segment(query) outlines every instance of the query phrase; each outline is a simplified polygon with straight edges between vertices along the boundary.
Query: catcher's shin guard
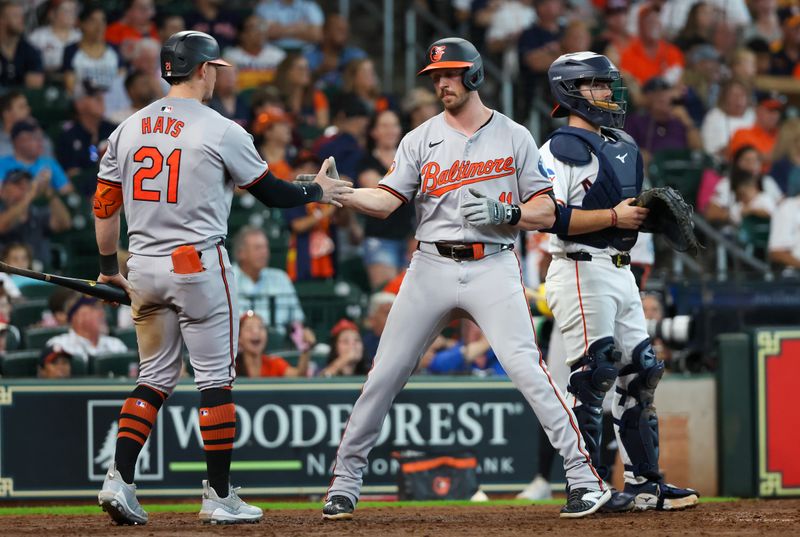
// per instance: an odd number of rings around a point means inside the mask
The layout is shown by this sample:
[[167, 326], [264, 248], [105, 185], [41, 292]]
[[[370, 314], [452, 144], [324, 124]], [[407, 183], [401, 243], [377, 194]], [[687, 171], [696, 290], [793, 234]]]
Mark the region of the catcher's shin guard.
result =
[[636, 377], [628, 384], [627, 390], [616, 388], [621, 397], [619, 404], [624, 406], [628, 396], [636, 400], [636, 405], [624, 411], [620, 419], [615, 421], [619, 431], [619, 436], [632, 464], [624, 466], [626, 471], [630, 471], [636, 476], [641, 476], [650, 479], [660, 479], [658, 462], [659, 450], [658, 420], [653, 402], [655, 389], [664, 373], [664, 363], [657, 358], [648, 338], [638, 345], [633, 352], [631, 364], [622, 369], [621, 375], [636, 373]]
[[613, 386], [618, 374], [615, 364], [619, 357], [619, 353], [614, 349], [613, 338], [607, 337], [594, 342], [589, 348], [586, 356], [572, 366], [572, 372], [569, 380], [568, 391], [574, 395], [581, 404], [573, 409], [593, 465], [603, 480], [608, 478], [608, 469], [601, 464], [602, 430], [602, 403], [605, 395]]

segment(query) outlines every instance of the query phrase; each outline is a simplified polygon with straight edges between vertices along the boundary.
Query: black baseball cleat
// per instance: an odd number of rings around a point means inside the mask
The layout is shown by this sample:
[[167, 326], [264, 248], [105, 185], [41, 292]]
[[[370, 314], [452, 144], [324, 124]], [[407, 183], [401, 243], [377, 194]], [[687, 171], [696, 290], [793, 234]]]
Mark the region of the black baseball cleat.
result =
[[354, 509], [354, 505], [349, 498], [339, 495], [334, 495], [328, 499], [323, 508], [323, 518], [329, 520], [347, 520], [352, 518]]
[[612, 495], [609, 489], [601, 490], [592, 490], [585, 488], [576, 488], [569, 491], [566, 505], [560, 510], [560, 517], [565, 518], [578, 518], [590, 515], [599, 510], [602, 506], [608, 502]]
[[635, 506], [635, 495], [623, 491], [619, 491], [612, 488], [611, 491], [611, 498], [600, 508], [600, 512], [605, 513], [616, 513], [629, 512], [633, 510]]
[[624, 492], [634, 495], [635, 499], [635, 509], [640, 510], [679, 510], [693, 507], [698, 504], [699, 493], [693, 489], [676, 487], [663, 481], [648, 481], [641, 484], [636, 484], [626, 483]]

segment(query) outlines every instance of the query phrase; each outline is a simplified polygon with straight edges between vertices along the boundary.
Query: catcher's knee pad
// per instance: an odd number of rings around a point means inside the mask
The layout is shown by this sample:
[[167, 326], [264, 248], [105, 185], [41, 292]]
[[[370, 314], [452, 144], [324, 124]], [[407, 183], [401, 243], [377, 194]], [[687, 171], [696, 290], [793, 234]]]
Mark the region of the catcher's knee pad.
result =
[[593, 464], [602, 474], [604, 470], [600, 463], [602, 435], [602, 403], [606, 393], [610, 390], [616, 380], [618, 373], [615, 363], [618, 358], [618, 352], [614, 350], [613, 338], [608, 337], [597, 341], [590, 346], [586, 355], [578, 362], [572, 366], [573, 371], [570, 376], [568, 390], [582, 403], [573, 409]]
[[631, 364], [622, 370], [622, 374], [635, 373], [635, 377], [628, 385], [627, 390], [617, 390], [623, 396], [619, 404], [624, 405], [628, 396], [636, 400], [636, 405], [624, 411], [617, 423], [621, 441], [631, 461], [631, 465], [626, 465], [625, 469], [636, 475], [656, 479], [660, 478], [658, 467], [659, 445], [658, 420], [653, 402], [655, 389], [664, 373], [664, 363], [657, 358], [648, 338], [634, 349]]

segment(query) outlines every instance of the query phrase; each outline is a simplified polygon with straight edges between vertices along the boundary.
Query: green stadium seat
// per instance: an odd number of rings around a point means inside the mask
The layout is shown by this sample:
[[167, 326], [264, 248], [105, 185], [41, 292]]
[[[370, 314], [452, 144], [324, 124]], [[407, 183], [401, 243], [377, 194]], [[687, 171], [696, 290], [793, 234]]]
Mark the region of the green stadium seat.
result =
[[103, 377], [128, 377], [132, 371], [134, 363], [138, 368], [139, 356], [138, 351], [133, 350], [119, 353], [112, 353], [97, 355], [91, 359], [91, 371], [94, 376]]
[[739, 228], [738, 239], [749, 253], [763, 253], [767, 248], [769, 239], [770, 227], [770, 219], [751, 215], [743, 217]]
[[56, 287], [53, 283], [33, 281], [30, 283], [19, 288], [22, 295], [23, 296], [28, 299], [40, 299], [42, 298], [47, 299], [55, 291]]
[[59, 326], [57, 327], [50, 327], [30, 328], [24, 331], [24, 337], [23, 337], [26, 349], [39, 350], [43, 348], [49, 339], [56, 336], [67, 332], [69, 327], [63, 326]]
[[654, 187], [671, 186], [680, 192], [688, 204], [695, 206], [703, 171], [712, 166], [710, 159], [701, 152], [694, 152], [690, 150], [664, 150], [653, 154], [648, 170], [650, 180]]
[[48, 303], [47, 299], [32, 299], [14, 305], [12, 307], [10, 323], [23, 331], [29, 326], [37, 323], [42, 319], [42, 314], [48, 307]]
[[[112, 331], [112, 335], [122, 340], [129, 349], [137, 349], [138, 345], [135, 328], [117, 328]], [[113, 310], [115, 315], [116, 317], [116, 310]]]
[[64, 89], [54, 86], [47, 86], [37, 89], [25, 89], [24, 92], [31, 108], [31, 115], [41, 121], [43, 127], [52, 136], [57, 136], [61, 131], [61, 124], [70, 118], [72, 113], [72, 108], [71, 101], [66, 93]]
[[19, 329], [15, 326], [9, 324], [6, 328], [6, 340], [5, 345], [6, 351], [12, 351], [19, 350], [22, 340]]
[[268, 337], [267, 346], [264, 352], [271, 353], [274, 351], [287, 348], [288, 340], [284, 330], [272, 327], [268, 327]]
[[40, 353], [38, 350], [25, 350], [21, 351], [14, 351], [6, 353], [2, 360], [0, 369], [4, 377], [36, 377], [38, 364]]

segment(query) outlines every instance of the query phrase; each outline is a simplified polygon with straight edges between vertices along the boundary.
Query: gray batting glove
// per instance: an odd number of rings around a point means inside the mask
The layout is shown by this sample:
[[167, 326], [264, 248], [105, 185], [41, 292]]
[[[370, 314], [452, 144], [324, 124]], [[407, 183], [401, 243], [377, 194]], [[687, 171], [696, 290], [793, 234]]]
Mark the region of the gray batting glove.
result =
[[315, 176], [314, 180], [322, 189], [322, 197], [319, 201], [322, 203], [328, 203], [338, 207], [342, 207], [342, 203], [347, 197], [353, 193], [352, 182], [340, 180], [333, 157], [329, 157], [323, 164], [319, 173]]
[[511, 218], [511, 206], [502, 203], [496, 200], [486, 197], [474, 188], [469, 188], [469, 192], [476, 197], [467, 201], [462, 204], [461, 212], [466, 222], [474, 226], [499, 225], [509, 222]]

